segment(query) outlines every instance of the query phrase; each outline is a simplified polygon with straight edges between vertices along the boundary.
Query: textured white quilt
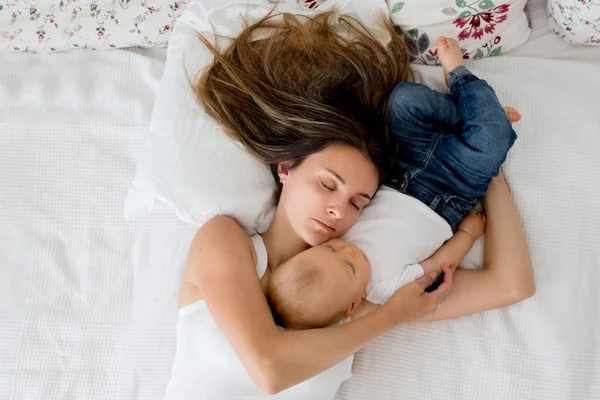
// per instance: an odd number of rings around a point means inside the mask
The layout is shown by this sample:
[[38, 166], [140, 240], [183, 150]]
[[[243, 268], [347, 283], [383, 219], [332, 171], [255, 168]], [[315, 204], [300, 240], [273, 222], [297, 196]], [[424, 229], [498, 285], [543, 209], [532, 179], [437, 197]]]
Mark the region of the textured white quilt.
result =
[[[339, 399], [534, 399], [600, 399], [600, 295], [595, 284], [600, 278], [600, 181], [600, 117], [596, 95], [600, 89], [600, 66], [594, 64], [525, 58], [498, 57], [469, 64], [469, 68], [492, 84], [503, 104], [515, 106], [523, 115], [523, 120], [514, 126], [519, 138], [510, 153], [504, 168], [516, 203], [522, 217], [534, 265], [537, 293], [533, 298], [511, 307], [444, 322], [406, 325], [379, 339], [355, 356], [353, 379], [342, 386]], [[434, 67], [416, 66], [418, 75], [433, 88], [441, 89], [441, 71]], [[482, 254], [482, 241], [478, 241], [463, 263], [467, 268], [479, 265]]]
[[[0, 399], [51, 400], [55, 399], [160, 400], [169, 377], [174, 354], [177, 288], [188, 245], [195, 229], [180, 222], [168, 211], [156, 206], [154, 214], [129, 223], [122, 218], [124, 197], [135, 170], [136, 156], [146, 135], [156, 89], [164, 63], [160, 53], [118, 50], [109, 52], [79, 52], [49, 55], [11, 54], [0, 58]], [[532, 253], [538, 290], [535, 298], [505, 309], [446, 322], [405, 325], [380, 338], [355, 356], [354, 377], [342, 387], [338, 399], [500, 399], [600, 399], [600, 207], [600, 120], [597, 95], [600, 87], [600, 69], [595, 64], [502, 57], [471, 64], [473, 70], [492, 82], [503, 102], [517, 107], [525, 118], [515, 127], [520, 136], [504, 169], [523, 220]], [[465, 266], [477, 265], [482, 247], [474, 248]], [[440, 71], [421, 66], [418, 70], [423, 77], [439, 76]]]
[[174, 328], [176, 320], [176, 290], [180, 267], [175, 263], [193, 231], [168, 213], [160, 212], [151, 218], [128, 222], [123, 219], [123, 202], [136, 165], [136, 156], [146, 136], [156, 91], [164, 66], [164, 51], [84, 51], [56, 54], [3, 54], [0, 62], [0, 400], [160, 399], [168, 380], [174, 349]]

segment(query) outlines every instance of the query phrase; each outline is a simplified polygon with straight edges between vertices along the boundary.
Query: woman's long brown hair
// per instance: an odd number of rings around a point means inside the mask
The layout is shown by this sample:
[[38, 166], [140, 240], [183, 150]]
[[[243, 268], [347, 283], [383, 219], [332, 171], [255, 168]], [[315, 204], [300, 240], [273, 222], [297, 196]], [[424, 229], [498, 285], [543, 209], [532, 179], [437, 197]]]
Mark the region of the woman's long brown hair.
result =
[[394, 31], [390, 23], [382, 17], [382, 25], [392, 38], [387, 44], [381, 43], [360, 21], [332, 10], [310, 17], [271, 12], [259, 21], [249, 26], [222, 51], [200, 34], [199, 39], [211, 50], [215, 57], [213, 61], [192, 84], [195, 95], [206, 111], [222, 125], [226, 133], [241, 143], [256, 157], [271, 168], [274, 177], [278, 183], [277, 164], [288, 160], [292, 166], [297, 166], [307, 157], [333, 143], [341, 143], [357, 148], [373, 161], [380, 172], [380, 184], [384, 178], [387, 165], [385, 154], [387, 139], [387, 101], [394, 87], [401, 81], [411, 78], [408, 53], [402, 40]]

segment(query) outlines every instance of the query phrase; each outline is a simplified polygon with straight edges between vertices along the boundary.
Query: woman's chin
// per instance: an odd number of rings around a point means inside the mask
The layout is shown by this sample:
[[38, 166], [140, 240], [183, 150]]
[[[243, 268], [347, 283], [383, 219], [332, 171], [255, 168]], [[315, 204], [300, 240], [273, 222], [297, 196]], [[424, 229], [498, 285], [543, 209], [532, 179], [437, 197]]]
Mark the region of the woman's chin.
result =
[[317, 246], [322, 244], [332, 239], [339, 238], [337, 232], [325, 229], [321, 226], [312, 218], [308, 223], [302, 226], [297, 226], [300, 228], [295, 230], [299, 237], [306, 243], [311, 247]]
[[308, 230], [303, 237], [304, 241], [311, 247], [317, 246], [322, 244], [333, 238], [329, 236], [331, 236], [324, 232], [320, 232], [312, 230]]

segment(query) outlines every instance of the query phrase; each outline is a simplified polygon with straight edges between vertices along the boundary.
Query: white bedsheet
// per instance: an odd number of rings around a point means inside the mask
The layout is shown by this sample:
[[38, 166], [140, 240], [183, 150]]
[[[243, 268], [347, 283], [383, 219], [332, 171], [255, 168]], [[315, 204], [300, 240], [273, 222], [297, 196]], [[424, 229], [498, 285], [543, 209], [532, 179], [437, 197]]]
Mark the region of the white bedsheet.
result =
[[[178, 221], [170, 211], [157, 209], [153, 215], [129, 223], [122, 218], [125, 193], [134, 173], [136, 156], [146, 134], [153, 100], [162, 69], [161, 52], [117, 51], [53, 54], [5, 54], [0, 62], [0, 399], [51, 400], [55, 399], [160, 400], [168, 381], [174, 353], [177, 291], [186, 251], [195, 229]], [[600, 87], [599, 68], [591, 64], [501, 57], [472, 64], [494, 85], [504, 102], [516, 106], [525, 117], [517, 127], [520, 137], [505, 169], [518, 207], [530, 210], [523, 218], [535, 266], [538, 293], [531, 300], [506, 309], [451, 321], [401, 326], [356, 355], [353, 378], [341, 388], [338, 399], [544, 399], [600, 399], [600, 299], [597, 288], [600, 277], [600, 191], [597, 184], [600, 167], [600, 122], [594, 88]], [[470, 253], [466, 265], [473, 266], [482, 254], [480, 245]], [[419, 66], [420, 75], [438, 74], [439, 70]]]
[[[357, 354], [353, 366], [354, 378], [342, 386], [338, 399], [491, 399], [600, 399], [600, 296], [595, 284], [600, 277], [600, 190], [597, 184], [600, 171], [600, 119], [595, 98], [600, 88], [600, 65], [567, 61], [504, 57], [497, 57], [470, 63], [469, 68], [492, 84], [503, 104], [512, 105], [523, 113], [523, 120], [514, 127], [520, 136], [510, 153], [504, 168], [516, 204], [521, 214], [534, 265], [537, 293], [533, 298], [507, 308], [449, 321], [401, 326]], [[416, 66], [418, 76], [427, 84], [441, 90], [441, 72], [437, 67]], [[466, 267], [475, 267], [481, 262], [483, 241], [479, 240], [462, 264]]]
[[172, 260], [180, 260], [194, 231], [180, 222], [169, 212], [160, 212], [149, 218], [127, 223], [122, 216], [125, 193], [135, 170], [137, 153], [146, 137], [157, 85], [162, 75], [165, 49], [158, 51], [82, 51], [52, 54], [3, 54], [0, 60], [0, 400], [160, 399], [168, 380], [175, 345], [176, 295], [181, 267]]

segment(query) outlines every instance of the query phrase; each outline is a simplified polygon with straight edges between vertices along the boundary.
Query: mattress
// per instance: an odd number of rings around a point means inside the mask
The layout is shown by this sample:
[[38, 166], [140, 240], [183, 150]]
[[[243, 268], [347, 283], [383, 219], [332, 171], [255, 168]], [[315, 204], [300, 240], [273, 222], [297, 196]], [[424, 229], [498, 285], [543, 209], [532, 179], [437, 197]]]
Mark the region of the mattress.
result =
[[[43, 54], [4, 54], [0, 60], [0, 399], [87, 399], [160, 400], [168, 381], [175, 351], [176, 297], [188, 246], [196, 228], [180, 222], [168, 208], [158, 203], [152, 215], [127, 222], [123, 217], [123, 204], [149, 124], [151, 112], [164, 65], [164, 50], [118, 50]], [[356, 355], [352, 379], [342, 386], [337, 399], [600, 399], [600, 299], [596, 286], [600, 279], [600, 217], [597, 206], [600, 196], [597, 187], [600, 120], [589, 117], [598, 101], [585, 88], [600, 84], [597, 67], [588, 62], [531, 60], [531, 54], [481, 61], [480, 67], [508, 101], [526, 115], [518, 130], [521, 137], [506, 171], [518, 206], [536, 210], [523, 217], [533, 256], [538, 292], [534, 298], [511, 307], [451, 321], [404, 325], [381, 337]], [[477, 266], [482, 246], [473, 249], [464, 266]], [[427, 81], [440, 71], [418, 66], [420, 76]], [[557, 83], [556, 77], [575, 68], [579, 74]], [[512, 85], [529, 85], [529, 95], [516, 91]], [[502, 81], [504, 76], [522, 76], [536, 79]], [[545, 132], [563, 129], [564, 136], [545, 136]]]

